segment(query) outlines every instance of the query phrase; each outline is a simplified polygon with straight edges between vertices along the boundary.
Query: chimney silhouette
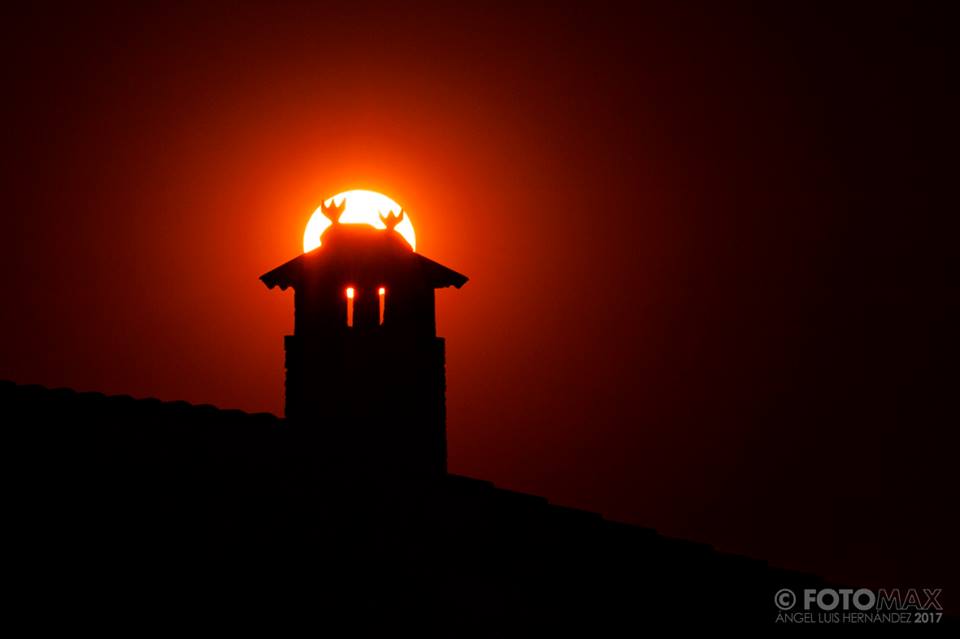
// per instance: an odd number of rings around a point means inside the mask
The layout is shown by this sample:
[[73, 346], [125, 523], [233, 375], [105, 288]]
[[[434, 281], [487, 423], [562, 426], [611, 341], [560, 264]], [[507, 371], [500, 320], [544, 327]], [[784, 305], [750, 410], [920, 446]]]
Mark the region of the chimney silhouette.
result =
[[338, 223], [343, 204], [323, 209], [333, 223], [323, 234], [320, 247], [303, 254], [260, 277], [268, 288], [295, 289], [295, 318], [293, 335], [285, 336], [285, 414], [291, 427], [321, 449], [329, 461], [357, 471], [427, 477], [446, 473], [445, 341], [436, 335], [434, 289], [451, 286], [461, 288], [468, 278], [413, 251], [410, 245], [393, 229], [404, 214], [384, 216], [385, 230], [366, 225]]

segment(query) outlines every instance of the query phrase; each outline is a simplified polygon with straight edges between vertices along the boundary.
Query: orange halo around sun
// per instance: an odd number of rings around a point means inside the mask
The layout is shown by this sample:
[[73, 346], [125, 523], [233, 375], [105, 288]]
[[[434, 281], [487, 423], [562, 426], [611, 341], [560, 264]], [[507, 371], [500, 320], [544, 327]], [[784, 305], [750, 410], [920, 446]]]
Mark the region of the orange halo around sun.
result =
[[[387, 228], [380, 219], [380, 214], [386, 215], [391, 211], [399, 214], [401, 206], [387, 196], [377, 192], [366, 190], [350, 190], [338, 194], [325, 200], [323, 205], [330, 206], [334, 201], [338, 204], [345, 200], [346, 204], [344, 211], [340, 218], [340, 223], [367, 224], [379, 229]], [[306, 227], [304, 235], [304, 252], [310, 251], [320, 246], [322, 233], [332, 224], [319, 207], [313, 213]], [[394, 229], [416, 250], [416, 238], [413, 226], [408, 214], [404, 211], [404, 218]]]

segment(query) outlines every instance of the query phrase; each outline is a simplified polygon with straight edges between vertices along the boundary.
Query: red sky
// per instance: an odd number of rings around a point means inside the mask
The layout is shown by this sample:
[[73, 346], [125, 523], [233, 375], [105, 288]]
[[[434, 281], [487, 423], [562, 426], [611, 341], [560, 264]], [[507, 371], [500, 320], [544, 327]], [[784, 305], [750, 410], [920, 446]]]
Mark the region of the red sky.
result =
[[398, 8], [345, 3], [334, 10], [294, 5], [189, 7], [40, 11], [10, 17], [4, 44], [5, 132], [0, 377], [26, 382], [280, 412], [283, 368], [282, 336], [292, 330], [292, 295], [266, 291], [257, 276], [299, 253], [305, 222], [322, 198], [353, 187], [379, 190], [403, 204], [415, 221], [420, 252], [471, 277], [464, 290], [439, 292], [439, 330], [448, 340], [448, 424], [451, 470], [778, 563], [887, 586], [929, 586], [957, 576], [956, 524], [948, 520], [956, 445], [956, 280], [947, 279], [947, 259], [957, 234], [945, 193], [946, 20], [906, 6], [818, 12], [811, 9], [642, 10], [598, 13], [595, 6], [510, 9], [476, 6]]

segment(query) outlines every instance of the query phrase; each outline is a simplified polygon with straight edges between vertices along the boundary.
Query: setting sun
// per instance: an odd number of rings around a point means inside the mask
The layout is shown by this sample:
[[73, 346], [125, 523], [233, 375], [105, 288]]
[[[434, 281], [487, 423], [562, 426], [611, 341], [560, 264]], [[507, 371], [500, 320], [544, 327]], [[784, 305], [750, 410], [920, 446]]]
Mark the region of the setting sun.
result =
[[[378, 192], [363, 190], [349, 190], [324, 200], [324, 205], [339, 204], [345, 201], [346, 206], [340, 219], [340, 223], [353, 224], [368, 224], [379, 229], [387, 228], [380, 218], [380, 214], [387, 215], [390, 211], [399, 214], [401, 206], [391, 198]], [[320, 246], [322, 233], [332, 224], [319, 207], [313, 213], [306, 227], [303, 244], [305, 253]], [[413, 226], [408, 213], [404, 211], [403, 219], [394, 229], [416, 250], [416, 238]]]

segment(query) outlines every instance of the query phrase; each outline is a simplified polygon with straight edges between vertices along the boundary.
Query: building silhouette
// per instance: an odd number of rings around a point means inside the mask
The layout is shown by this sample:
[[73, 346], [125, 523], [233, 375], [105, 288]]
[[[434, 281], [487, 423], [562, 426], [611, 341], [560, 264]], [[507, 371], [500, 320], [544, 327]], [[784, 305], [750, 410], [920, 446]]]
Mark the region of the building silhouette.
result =
[[605, 520], [601, 515], [551, 504], [544, 498], [501, 489], [488, 482], [449, 474], [446, 469], [444, 341], [435, 334], [434, 289], [465, 284], [467, 278], [412, 251], [392, 228], [398, 218], [386, 217], [386, 231], [337, 223], [337, 210], [328, 210], [334, 222], [319, 247], [261, 276], [266, 286], [295, 289], [295, 329], [286, 339], [286, 418], [213, 407], [0, 382], [0, 414], [17, 457], [12, 552], [18, 602], [38, 620], [53, 615], [81, 627], [154, 628], [162, 624], [191, 629], [265, 624], [267, 628], [359, 634], [376, 628], [438, 636], [623, 635], [664, 625], [725, 624], [768, 625], [776, 619], [774, 592], [824, 585], [818, 577], [772, 568], [762, 561], [718, 552], [707, 545], [666, 538], [651, 530]]
[[294, 334], [285, 338], [286, 361], [285, 414], [291, 425], [316, 438], [318, 445], [336, 452], [336, 456], [353, 468], [368, 467], [397, 474], [438, 476], [446, 473], [445, 390], [445, 342], [436, 335], [434, 290], [441, 287], [462, 287], [468, 278], [414, 252], [394, 227], [402, 220], [403, 212], [382, 217], [387, 227], [384, 231], [365, 224], [340, 224], [344, 203], [321, 207], [332, 222], [321, 239], [323, 246], [301, 255], [260, 277], [269, 288], [295, 289]]

